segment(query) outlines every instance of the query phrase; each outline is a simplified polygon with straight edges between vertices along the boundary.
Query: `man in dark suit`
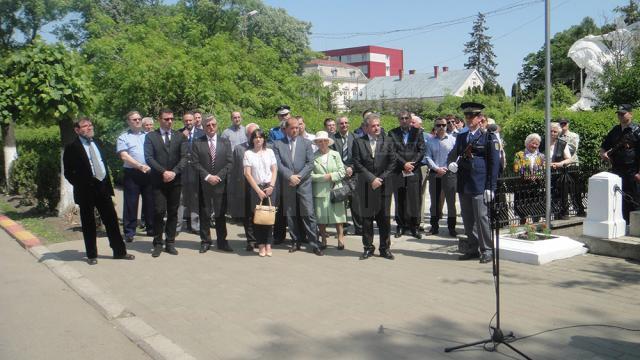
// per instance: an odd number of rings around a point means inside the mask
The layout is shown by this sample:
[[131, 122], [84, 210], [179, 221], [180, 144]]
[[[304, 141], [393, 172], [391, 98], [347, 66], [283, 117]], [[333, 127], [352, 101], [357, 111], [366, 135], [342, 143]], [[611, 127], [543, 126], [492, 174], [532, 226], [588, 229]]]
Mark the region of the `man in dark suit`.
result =
[[283, 208], [292, 239], [292, 246], [288, 252], [294, 252], [298, 250], [303, 237], [307, 239], [315, 254], [323, 257], [323, 252], [320, 248], [317, 235], [317, 226], [315, 218], [313, 203], [311, 173], [313, 166], [313, 154], [310, 140], [305, 139], [297, 134], [299, 127], [297, 118], [289, 118], [285, 125], [286, 138], [273, 142], [273, 148], [278, 166], [278, 190], [281, 194], [282, 201], [278, 206]]
[[353, 148], [353, 164], [357, 176], [356, 195], [359, 199], [359, 213], [362, 218], [363, 233], [362, 238], [364, 251], [360, 259], [363, 260], [373, 256], [375, 248], [373, 244], [373, 220], [377, 223], [379, 230], [380, 243], [379, 250], [382, 257], [392, 260], [394, 257], [390, 250], [390, 206], [393, 189], [392, 182], [392, 174], [395, 164], [395, 152], [392, 141], [381, 132], [380, 121], [380, 115], [371, 112], [365, 119], [365, 135], [355, 140]]
[[[350, 179], [354, 176], [353, 165], [353, 158], [352, 154], [354, 141], [356, 137], [353, 133], [349, 131], [349, 119], [345, 116], [340, 116], [337, 120], [338, 131], [334, 135], [335, 142], [331, 147], [340, 154], [346, 171], [347, 178]], [[361, 219], [357, 212], [358, 208], [357, 202], [358, 198], [353, 196], [349, 196], [348, 201], [348, 206], [351, 210], [351, 214], [354, 227], [353, 235], [362, 235], [362, 224]]]
[[199, 232], [201, 241], [200, 254], [208, 251], [212, 242], [210, 234], [211, 213], [215, 213], [216, 244], [219, 250], [233, 252], [226, 239], [227, 234], [226, 219], [227, 198], [225, 194], [227, 178], [232, 165], [233, 155], [229, 139], [220, 137], [217, 133], [217, 119], [211, 115], [204, 119], [205, 134], [194, 141], [192, 150], [200, 184], [199, 208], [200, 216], [200, 228]]
[[451, 162], [448, 167], [450, 171], [457, 173], [457, 190], [459, 194], [460, 204], [465, 233], [470, 245], [467, 253], [460, 256], [459, 260], [466, 260], [480, 258], [480, 263], [487, 263], [492, 261], [493, 255], [493, 243], [491, 237], [491, 229], [489, 219], [489, 206], [495, 195], [498, 174], [500, 167], [500, 145], [494, 133], [482, 130], [479, 125], [484, 105], [478, 103], [468, 102], [461, 105], [467, 123], [468, 131], [457, 135], [454, 147], [450, 153]]
[[179, 130], [187, 139], [185, 158], [185, 165], [181, 175], [181, 182], [182, 190], [180, 204], [178, 211], [178, 215], [177, 232], [184, 231], [190, 231], [195, 233], [199, 233], [200, 222], [199, 217], [199, 184], [198, 173], [195, 160], [193, 159], [192, 148], [194, 141], [204, 135], [204, 131], [195, 126], [195, 118], [194, 113], [190, 112], [183, 113], [183, 121], [184, 127]]
[[[256, 241], [253, 229], [253, 225], [250, 218], [256, 205], [251, 203], [251, 197], [248, 196], [251, 189], [244, 175], [244, 166], [243, 161], [245, 152], [249, 147], [249, 141], [236, 145], [233, 150], [233, 162], [230, 174], [227, 178], [227, 201], [229, 214], [232, 218], [241, 219], [245, 233], [247, 243], [245, 251], [253, 251]], [[259, 125], [251, 123], [246, 126], [246, 136], [249, 140], [254, 130], [259, 129]]]
[[97, 209], [107, 232], [107, 236], [112, 249], [114, 259], [121, 259], [134, 260], [134, 255], [127, 253], [124, 241], [118, 225], [117, 215], [111, 198], [114, 194], [107, 167], [101, 156], [100, 151], [94, 140], [94, 130], [91, 120], [87, 117], [83, 117], [74, 123], [74, 129], [78, 137], [71, 143], [66, 146], [63, 154], [64, 176], [73, 186], [74, 202], [79, 205], [82, 230], [89, 265], [97, 265], [96, 227], [94, 210]]
[[391, 130], [389, 136], [394, 146], [396, 158], [396, 165], [393, 179], [394, 187], [396, 229], [395, 238], [399, 237], [408, 231], [416, 238], [421, 238], [418, 228], [422, 216], [421, 212], [420, 191], [422, 174], [420, 170], [421, 162], [425, 155], [425, 144], [421, 129], [411, 126], [412, 118], [410, 112], [402, 111], [398, 117], [400, 126]]
[[[184, 167], [187, 140], [183, 133], [172, 130], [172, 126], [174, 118], [172, 110], [162, 109], [159, 115], [160, 129], [147, 133], [144, 146], [145, 160], [151, 168], [151, 175], [155, 206], [154, 221], [153, 257], [159, 257], [163, 249], [163, 234], [166, 234], [166, 252], [175, 255], [179, 254], [175, 248], [175, 242], [178, 207], [180, 203], [181, 187], [181, 173]], [[166, 227], [164, 219], [166, 214]]]

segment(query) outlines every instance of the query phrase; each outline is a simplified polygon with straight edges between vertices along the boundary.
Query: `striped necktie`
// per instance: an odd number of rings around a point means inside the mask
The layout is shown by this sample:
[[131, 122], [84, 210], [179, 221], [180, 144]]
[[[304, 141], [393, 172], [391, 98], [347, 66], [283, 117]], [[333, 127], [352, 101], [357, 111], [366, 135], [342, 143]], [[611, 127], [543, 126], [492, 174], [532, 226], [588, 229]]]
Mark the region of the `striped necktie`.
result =
[[215, 164], [216, 154], [216, 149], [215, 144], [213, 140], [215, 138], [210, 138], [209, 141], [209, 150], [211, 161], [211, 167], [213, 168]]

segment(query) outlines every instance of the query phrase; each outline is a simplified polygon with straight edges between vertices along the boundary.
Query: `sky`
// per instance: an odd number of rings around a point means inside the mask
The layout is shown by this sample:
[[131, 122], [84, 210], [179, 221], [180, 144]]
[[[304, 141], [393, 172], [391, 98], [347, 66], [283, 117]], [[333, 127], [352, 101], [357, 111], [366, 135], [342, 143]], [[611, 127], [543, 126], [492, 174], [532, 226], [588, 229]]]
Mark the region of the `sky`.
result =
[[[427, 0], [397, 0], [393, 1], [365, 0], [263, 0], [267, 5], [285, 9], [291, 16], [312, 23], [311, 48], [317, 51], [367, 45], [376, 45], [404, 50], [404, 73], [411, 69], [421, 72], [433, 72], [433, 65], [448, 66], [452, 69], [462, 69], [467, 57], [463, 52], [465, 42], [469, 40], [474, 17], [479, 11], [488, 15], [486, 20], [487, 34], [491, 36], [497, 63], [498, 81], [505, 89], [508, 95], [522, 65], [522, 60], [527, 54], [537, 51], [544, 45], [545, 33], [544, 0], [445, 0], [441, 1]], [[551, 35], [577, 24], [588, 15], [600, 26], [614, 21], [614, 7], [628, 4], [628, 0], [549, 0], [551, 5]], [[377, 32], [382, 34], [354, 36], [349, 33]], [[401, 32], [392, 31], [419, 27], [420, 30]]]

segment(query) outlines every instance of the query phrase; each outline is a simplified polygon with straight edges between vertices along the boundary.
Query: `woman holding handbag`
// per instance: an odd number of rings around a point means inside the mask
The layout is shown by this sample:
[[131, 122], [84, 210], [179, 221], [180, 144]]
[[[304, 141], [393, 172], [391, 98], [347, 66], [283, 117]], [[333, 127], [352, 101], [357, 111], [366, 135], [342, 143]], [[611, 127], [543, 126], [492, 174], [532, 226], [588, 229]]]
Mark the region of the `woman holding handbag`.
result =
[[[264, 132], [260, 129], [255, 129], [251, 135], [249, 141], [249, 147], [243, 157], [244, 174], [251, 188], [250, 194], [251, 198], [251, 204], [262, 204], [271, 205], [273, 200], [277, 174], [277, 163], [274, 152], [266, 147], [266, 141]], [[273, 225], [262, 225], [254, 223], [254, 230], [256, 242], [259, 246], [259, 257], [272, 256], [272, 251], [271, 246], [273, 242]], [[255, 210], [252, 213], [250, 221], [254, 222]]]
[[314, 142], [318, 149], [314, 155], [314, 163], [312, 174], [313, 193], [315, 214], [322, 239], [321, 250], [327, 247], [327, 241], [326, 226], [331, 223], [336, 225], [338, 241], [338, 250], [344, 250], [344, 240], [343, 225], [346, 221], [346, 213], [344, 200], [332, 201], [331, 196], [332, 189], [336, 189], [343, 186], [342, 181], [345, 177], [346, 173], [340, 154], [336, 151], [328, 149], [335, 141], [329, 137], [327, 131], [320, 131], [316, 133]]

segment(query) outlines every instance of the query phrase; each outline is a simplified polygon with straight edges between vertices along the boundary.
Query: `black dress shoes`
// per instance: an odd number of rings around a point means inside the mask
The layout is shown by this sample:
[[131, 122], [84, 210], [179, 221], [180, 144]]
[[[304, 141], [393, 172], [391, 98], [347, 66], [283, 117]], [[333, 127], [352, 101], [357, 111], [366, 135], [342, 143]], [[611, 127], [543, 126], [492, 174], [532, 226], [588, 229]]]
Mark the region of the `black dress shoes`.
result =
[[394, 237], [397, 238], [402, 237], [400, 236], [404, 235], [404, 229], [402, 227], [398, 226], [396, 228], [396, 233], [395, 231]]
[[162, 245], [155, 245], [152, 252], [152, 257], [159, 257], [161, 254], [163, 250], [163, 249]]
[[433, 225], [430, 231], [431, 234], [434, 235], [438, 235], [439, 233], [439, 228], [437, 227], [433, 227]]
[[248, 251], [253, 251], [254, 247], [250, 242], [248, 245], [247, 243], [245, 250]]
[[464, 261], [465, 260], [469, 260], [476, 259], [480, 257], [480, 254], [477, 252], [473, 252], [475, 253], [466, 253], [458, 257], [458, 260]]
[[380, 256], [386, 259], [390, 260], [394, 260], [395, 257], [394, 256], [391, 252], [390, 250], [386, 250], [382, 252], [381, 252]]
[[359, 259], [361, 260], [365, 260], [373, 256], [373, 252], [370, 250], [365, 250], [362, 255], [361, 255]]
[[411, 230], [413, 231], [411, 232], [413, 237], [419, 239], [423, 238], [422, 237], [422, 236], [419, 231], [415, 230]]
[[493, 261], [493, 257], [491, 253], [489, 252], [485, 252], [480, 256], [480, 260], [478, 261], [482, 264], [487, 263], [489, 263]]
[[199, 251], [199, 253], [205, 253], [210, 249], [211, 245], [210, 243], [204, 242], [202, 242]]
[[323, 253], [322, 249], [318, 248], [314, 248], [313, 253], [318, 256], [324, 256], [324, 251]]
[[225, 252], [229, 252], [229, 253], [233, 252], [233, 249], [228, 245], [222, 247], [218, 247], [218, 250]]
[[87, 261], [88, 264], [91, 265], [96, 265], [98, 262], [97, 258], [88, 258]]
[[292, 246], [288, 249], [289, 253], [292, 253], [297, 251], [300, 250], [300, 245], [298, 244], [292, 244]]
[[457, 235], [457, 230], [456, 232], [455, 228], [450, 228], [449, 231], [449, 235], [452, 237], [456, 237]]
[[132, 254], [125, 254], [123, 255], [113, 256], [113, 259], [124, 260], [134, 260], [135, 258], [136, 257]]
[[133, 242], [134, 238], [133, 236], [125, 236], [125, 240], [128, 244], [129, 243]]
[[176, 249], [174, 245], [167, 245], [165, 249], [166, 252], [172, 255], [178, 255], [178, 251]]

